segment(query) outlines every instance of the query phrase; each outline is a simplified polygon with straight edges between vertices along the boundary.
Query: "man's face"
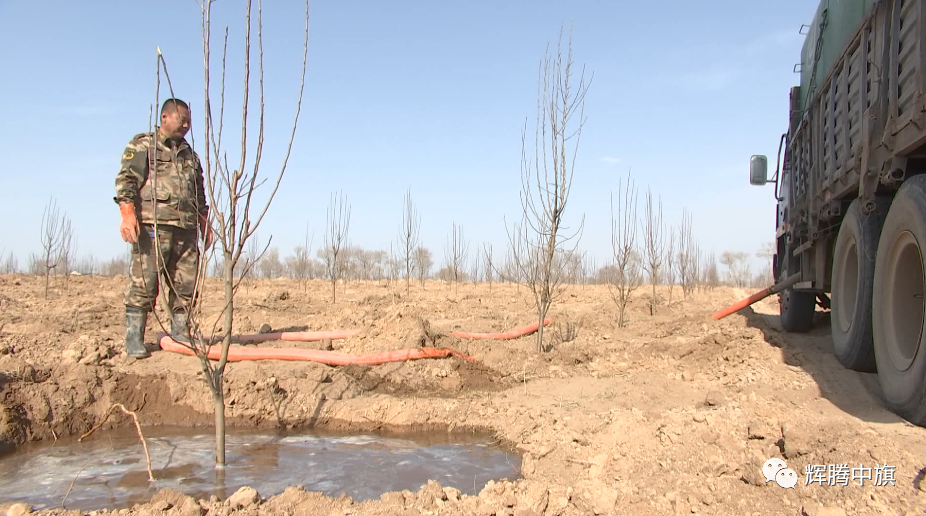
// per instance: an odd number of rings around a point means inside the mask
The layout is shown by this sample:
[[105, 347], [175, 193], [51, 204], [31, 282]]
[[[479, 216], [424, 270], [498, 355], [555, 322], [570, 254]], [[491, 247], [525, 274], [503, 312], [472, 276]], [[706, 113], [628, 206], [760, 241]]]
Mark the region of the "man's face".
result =
[[190, 115], [189, 110], [183, 107], [178, 106], [174, 109], [170, 110], [161, 115], [161, 131], [167, 138], [182, 138], [189, 131], [190, 125]]

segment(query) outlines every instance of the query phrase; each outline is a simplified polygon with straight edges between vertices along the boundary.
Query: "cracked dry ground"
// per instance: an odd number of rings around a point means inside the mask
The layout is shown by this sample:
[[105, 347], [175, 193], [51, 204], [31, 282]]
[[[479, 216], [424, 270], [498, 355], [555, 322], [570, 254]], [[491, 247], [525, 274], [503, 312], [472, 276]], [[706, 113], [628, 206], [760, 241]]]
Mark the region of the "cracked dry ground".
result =
[[[719, 288], [682, 299], [680, 289], [660, 288], [658, 315], [648, 314], [649, 287], [639, 289], [629, 311], [629, 327], [615, 327], [617, 311], [606, 286], [574, 286], [552, 307], [547, 334], [555, 349], [543, 354], [536, 353], [534, 335], [507, 341], [469, 341], [445, 335], [447, 331], [502, 331], [535, 321], [527, 290], [511, 285], [464, 284], [455, 289], [439, 282], [391, 289], [386, 282], [353, 282], [339, 288], [337, 304], [330, 301], [330, 283], [320, 281], [256, 280], [241, 288], [236, 333], [256, 333], [258, 328], [319, 330], [361, 328], [363, 332], [349, 339], [315, 343], [264, 343], [259, 346], [323, 347], [353, 354], [429, 345], [452, 348], [477, 358], [477, 365], [454, 359], [430, 359], [368, 367], [331, 367], [309, 362], [262, 361], [230, 363], [227, 372], [227, 420], [236, 427], [291, 427], [357, 431], [454, 430], [485, 429], [523, 455], [521, 478], [488, 483], [475, 497], [432, 481], [417, 491], [394, 492], [362, 503], [292, 488], [277, 494], [244, 489], [227, 499], [195, 499], [164, 489], [147, 504], [101, 510], [97, 513], [256, 514], [480, 514], [485, 515], [662, 514], [775, 515], [924, 514], [926, 510], [926, 429], [912, 426], [882, 408], [876, 376], [845, 371], [830, 353], [827, 314], [820, 313], [817, 328], [807, 336], [781, 333], [773, 297], [718, 322], [710, 319], [711, 312], [750, 293], [741, 289]], [[114, 402], [137, 411], [141, 425], [212, 425], [211, 401], [195, 359], [162, 351], [143, 361], [128, 361], [122, 351], [124, 278], [74, 277], [67, 290], [56, 284], [46, 301], [41, 278], [0, 275], [0, 440], [7, 451], [25, 442], [80, 435], [97, 423]], [[806, 465], [894, 466], [895, 485], [804, 485]], [[761, 466], [769, 457], [779, 457], [800, 476], [795, 489], [784, 489], [762, 477]], [[206, 314], [218, 313], [218, 283], [208, 284]], [[573, 341], [557, 342], [570, 325], [579, 331]], [[130, 418], [114, 415], [109, 425], [129, 426]], [[0, 512], [23, 513], [28, 507], [6, 505]], [[160, 329], [149, 320], [148, 343]]]

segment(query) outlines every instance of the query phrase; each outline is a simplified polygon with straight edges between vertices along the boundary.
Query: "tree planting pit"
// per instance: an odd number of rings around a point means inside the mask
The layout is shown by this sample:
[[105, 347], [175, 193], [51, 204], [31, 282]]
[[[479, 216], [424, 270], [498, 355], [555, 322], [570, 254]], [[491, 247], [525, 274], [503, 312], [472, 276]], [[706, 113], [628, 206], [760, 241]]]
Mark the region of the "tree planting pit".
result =
[[205, 500], [214, 495], [223, 500], [245, 485], [255, 488], [264, 499], [283, 492], [287, 486], [299, 486], [334, 497], [346, 494], [358, 502], [374, 499], [387, 492], [407, 490], [414, 492], [431, 479], [466, 494], [477, 495], [489, 480], [518, 479], [522, 456], [494, 445], [492, 437], [454, 434], [407, 434], [398, 436], [352, 435], [290, 431], [282, 433], [229, 430], [226, 439], [226, 467], [217, 471], [214, 458], [214, 433], [208, 428], [146, 427], [144, 431], [155, 481], [149, 481], [144, 449], [133, 426], [121, 429], [96, 432], [81, 442], [73, 438], [24, 445], [0, 458], [0, 504], [22, 502], [38, 510], [63, 507], [69, 510], [121, 509], [148, 502], [160, 489], [167, 488]]

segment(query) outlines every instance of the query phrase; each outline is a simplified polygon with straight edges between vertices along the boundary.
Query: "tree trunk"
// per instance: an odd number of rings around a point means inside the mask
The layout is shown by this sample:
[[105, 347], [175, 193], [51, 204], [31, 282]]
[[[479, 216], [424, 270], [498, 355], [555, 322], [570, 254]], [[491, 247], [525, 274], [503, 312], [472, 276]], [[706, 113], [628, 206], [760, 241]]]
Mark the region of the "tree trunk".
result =
[[216, 389], [213, 393], [213, 397], [215, 414], [216, 448], [215, 447], [216, 468], [223, 469], [226, 463], [225, 450], [225, 439], [226, 435], [225, 418], [224, 391], [222, 386], [223, 380], [223, 373], [220, 371], [216, 371], [214, 381], [216, 384]]
[[223, 379], [228, 350], [230, 346], [233, 329], [234, 309], [234, 271], [231, 253], [227, 252], [225, 256], [225, 267], [224, 292], [225, 296], [224, 321], [224, 336], [222, 344], [222, 355], [219, 363], [213, 373], [213, 387], [212, 391], [214, 404], [216, 440], [216, 468], [224, 468], [226, 463], [225, 456], [225, 435], [226, 437], [224, 394]]
[[541, 306], [538, 311], [538, 319], [537, 342], [537, 350], [540, 354], [544, 352], [543, 341], [544, 321], [549, 308], [549, 304], [545, 306]]
[[654, 280], [652, 284], [652, 292], [651, 311], [651, 315], [655, 317], [656, 311], [656, 281]]

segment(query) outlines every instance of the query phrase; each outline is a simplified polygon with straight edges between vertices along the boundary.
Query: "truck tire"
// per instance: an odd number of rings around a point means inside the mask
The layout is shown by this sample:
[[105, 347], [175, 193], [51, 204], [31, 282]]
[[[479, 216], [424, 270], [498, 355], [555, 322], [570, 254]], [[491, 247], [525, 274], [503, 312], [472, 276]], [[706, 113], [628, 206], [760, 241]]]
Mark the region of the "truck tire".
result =
[[881, 230], [889, 205], [889, 200], [878, 198], [874, 212], [867, 215], [862, 212], [860, 199], [856, 199], [851, 203], [841, 224], [834, 248], [831, 278], [831, 332], [835, 356], [845, 368], [862, 372], [876, 372], [876, 367], [872, 334], [872, 297], [876, 254]]
[[814, 317], [816, 304], [816, 294], [809, 292], [796, 291], [790, 288], [783, 291], [779, 294], [780, 314], [780, 320], [782, 328], [787, 332], [792, 333], [805, 333], [812, 329], [814, 321]]
[[873, 293], [873, 339], [878, 376], [888, 408], [900, 416], [919, 426], [926, 426], [926, 350], [924, 326], [924, 246], [926, 242], [926, 176], [919, 175], [907, 179], [894, 197], [882, 228], [876, 259]]

